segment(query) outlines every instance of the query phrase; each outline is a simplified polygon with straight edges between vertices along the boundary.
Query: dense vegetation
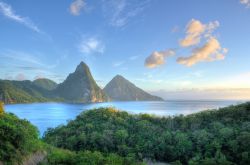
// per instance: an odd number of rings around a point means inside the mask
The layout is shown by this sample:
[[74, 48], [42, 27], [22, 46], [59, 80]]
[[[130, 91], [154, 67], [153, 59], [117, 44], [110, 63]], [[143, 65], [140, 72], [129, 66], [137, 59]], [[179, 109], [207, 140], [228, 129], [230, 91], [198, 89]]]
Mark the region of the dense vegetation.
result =
[[0, 114], [1, 116], [4, 112], [4, 103], [0, 101]]
[[59, 149], [50, 147], [50, 149], [48, 149], [48, 153], [47, 157], [44, 161], [39, 164], [44, 165], [59, 165], [57, 164], [64, 165], [140, 165], [144, 164], [137, 161], [130, 157], [122, 157], [114, 153], [103, 154], [103, 153], [96, 151], [90, 152], [92, 151], [86, 151], [74, 152], [67, 150]]
[[38, 137], [38, 132], [35, 126], [31, 125], [28, 121], [18, 119], [15, 115], [6, 113], [2, 113], [1, 115], [0, 113], [0, 162], [3, 162], [7, 164], [15, 164], [19, 163], [27, 156], [41, 149], [43, 145], [42, 144]]
[[0, 80], [0, 100], [4, 102], [5, 103], [21, 103], [40, 102], [54, 101], [63, 100], [56, 97], [55, 97], [54, 93], [44, 88], [39, 86], [33, 82], [28, 80], [22, 81], [16, 81], [4, 80]]
[[33, 84], [44, 89], [48, 90], [52, 90], [56, 88], [57, 87], [57, 83], [49, 79], [44, 78], [40, 78], [35, 80], [34, 79]]
[[54, 129], [49, 129], [44, 136], [44, 141], [58, 147], [75, 151], [83, 152], [87, 150], [100, 152], [104, 154], [115, 153], [123, 157], [128, 157], [139, 160], [148, 159], [159, 161], [187, 164], [250, 164], [250, 103], [246, 103], [238, 106], [232, 106], [218, 110], [211, 110], [185, 116], [165, 117], [156, 117], [144, 114], [138, 115], [132, 115], [125, 112], [118, 111], [111, 108], [104, 108], [87, 111], [79, 115], [74, 121], [70, 121], [66, 126], [60, 126]]
[[[42, 162], [39, 163], [42, 165], [56, 165], [60, 164], [69, 165], [98, 165], [96, 164], [105, 165], [123, 165], [132, 164], [138, 165], [142, 164], [130, 157], [122, 157], [114, 153], [103, 154], [103, 153], [96, 151], [93, 152], [85, 150], [86, 151], [77, 152], [55, 148], [48, 145], [41, 141], [38, 137], [38, 132], [36, 128], [27, 121], [25, 120], [18, 119], [14, 114], [4, 113], [3, 105], [0, 101], [0, 164], [8, 165], [17, 164], [21, 164], [25, 162], [30, 159], [36, 159], [36, 153], [41, 153], [40, 156], [45, 157]], [[40, 160], [35, 160], [38, 162]]]

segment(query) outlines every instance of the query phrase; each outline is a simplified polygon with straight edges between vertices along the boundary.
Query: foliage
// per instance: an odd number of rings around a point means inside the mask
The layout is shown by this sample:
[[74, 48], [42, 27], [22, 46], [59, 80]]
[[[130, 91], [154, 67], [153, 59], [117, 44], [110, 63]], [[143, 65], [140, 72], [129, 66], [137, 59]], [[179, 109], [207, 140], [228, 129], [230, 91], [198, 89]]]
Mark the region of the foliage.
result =
[[82, 152], [88, 150], [93, 152], [97, 151], [106, 154], [115, 153], [123, 157], [132, 157], [138, 160], [148, 159], [166, 162], [173, 162], [173, 164], [250, 164], [250, 111], [250, 102], [236, 106], [232, 106], [218, 110], [210, 110], [186, 116], [181, 115], [173, 117], [156, 117], [144, 114], [138, 115], [132, 115], [125, 112], [115, 110], [111, 108], [103, 108], [86, 111], [79, 115], [75, 120], [71, 121], [65, 126], [60, 126], [54, 129], [49, 129], [44, 136], [44, 141], [55, 146], [73, 151]]
[[56, 101], [58, 100], [54, 95], [52, 92], [37, 86], [38, 85], [34, 85], [33, 82], [27, 80], [25, 81], [14, 81], [4, 80], [0, 80], [0, 100], [1, 100], [5, 103], [24, 103], [37, 102]]
[[34, 79], [33, 84], [44, 89], [48, 90], [52, 90], [56, 88], [57, 87], [57, 83], [49, 79], [44, 78], [40, 78], [35, 80]]
[[15, 115], [6, 113], [2, 114], [4, 115], [0, 115], [0, 163], [1, 161], [8, 164], [16, 164], [17, 162], [21, 162], [24, 157], [40, 149], [41, 149], [42, 145], [41, 141], [38, 138], [38, 132], [36, 128], [27, 121], [25, 120], [18, 119]]
[[0, 102], [0, 114], [1, 116], [4, 112], [4, 104], [1, 100]]
[[52, 148], [48, 153], [46, 160], [45, 160], [40, 164], [43, 165], [59, 165], [57, 164], [64, 165], [129, 165], [127, 164], [134, 165], [141, 165], [143, 164], [138, 162], [134, 159], [129, 158], [131, 157], [122, 157], [115, 154], [114, 153], [106, 154], [105, 155], [100, 152], [96, 151], [90, 152], [92, 151], [86, 151], [74, 152], [67, 150]]

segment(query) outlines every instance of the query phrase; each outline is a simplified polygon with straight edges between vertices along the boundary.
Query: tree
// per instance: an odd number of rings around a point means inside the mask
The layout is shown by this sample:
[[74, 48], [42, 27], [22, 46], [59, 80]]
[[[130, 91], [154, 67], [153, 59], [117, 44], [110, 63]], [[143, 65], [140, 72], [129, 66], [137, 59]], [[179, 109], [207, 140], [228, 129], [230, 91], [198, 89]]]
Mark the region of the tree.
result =
[[4, 103], [0, 101], [0, 114], [3, 114], [4, 112]]

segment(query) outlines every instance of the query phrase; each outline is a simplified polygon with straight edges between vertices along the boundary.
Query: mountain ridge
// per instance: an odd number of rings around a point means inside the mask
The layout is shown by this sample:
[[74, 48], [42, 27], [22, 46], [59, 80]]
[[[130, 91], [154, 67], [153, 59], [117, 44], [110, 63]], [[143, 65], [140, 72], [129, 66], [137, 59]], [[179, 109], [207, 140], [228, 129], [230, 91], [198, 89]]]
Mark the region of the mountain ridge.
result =
[[[5, 103], [20, 103], [43, 102], [47, 102], [51, 101], [60, 102], [86, 103], [93, 102], [104, 102], [112, 100], [117, 101], [162, 101], [163, 99], [157, 96], [154, 96], [144, 91], [120, 75], [116, 75], [105, 87], [104, 89], [101, 89], [95, 81], [87, 64], [81, 61], [74, 71], [75, 72], [70, 73], [67, 77], [63, 82], [58, 84], [52, 80], [45, 78], [40, 78], [33, 81], [27, 80], [20, 81], [10, 80], [0, 80], [0, 99]], [[118, 97], [115, 93], [122, 95]], [[114, 82], [111, 84], [109, 83]]]

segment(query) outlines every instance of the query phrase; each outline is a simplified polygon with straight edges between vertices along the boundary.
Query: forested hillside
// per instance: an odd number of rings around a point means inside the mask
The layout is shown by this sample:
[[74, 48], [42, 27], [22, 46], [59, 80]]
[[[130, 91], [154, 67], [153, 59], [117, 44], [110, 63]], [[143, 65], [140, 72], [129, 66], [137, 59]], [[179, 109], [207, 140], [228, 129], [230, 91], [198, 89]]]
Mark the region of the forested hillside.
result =
[[60, 126], [54, 129], [48, 130], [44, 137], [44, 141], [57, 147], [68, 149], [74, 151], [82, 151], [86, 150], [102, 152], [106, 154], [115, 153], [119, 155], [133, 158], [138, 160], [149, 159], [159, 161], [170, 162], [180, 164], [240, 164], [245, 165], [250, 163], [250, 103], [246, 103], [240, 105], [223, 108], [219, 110], [210, 110], [186, 116], [164, 117], [156, 117], [145, 114], [137, 115], [133, 115], [110, 108], [101, 108], [84, 112], [78, 116], [75, 120], [71, 121], [65, 126]]
[[[2, 161], [5, 164], [16, 164], [22, 162], [25, 158], [34, 153], [40, 150], [43, 150], [43, 146], [41, 141], [39, 140], [38, 136], [38, 132], [37, 128], [29, 123], [28, 121], [24, 120], [18, 119], [15, 115], [6, 113], [0, 113], [0, 165]], [[2, 103], [0, 108], [1, 109], [2, 105]]]
[[84, 164], [93, 165], [105, 165], [103, 164], [112, 165], [125, 165], [129, 164], [133, 165], [140, 165], [141, 163], [130, 157], [122, 157], [114, 153], [103, 154], [103, 153], [96, 151], [92, 152], [86, 150], [81, 152], [77, 152], [56, 148], [49, 145], [45, 143], [40, 140], [38, 135], [38, 131], [36, 127], [32, 125], [28, 121], [19, 119], [13, 114], [8, 113], [4, 113], [4, 110], [2, 102], [0, 102], [0, 164], [9, 165], [13, 165], [25, 163], [28, 164], [31, 162], [36, 164], [47, 165], [56, 165], [60, 164], [67, 165], [80, 165]]

